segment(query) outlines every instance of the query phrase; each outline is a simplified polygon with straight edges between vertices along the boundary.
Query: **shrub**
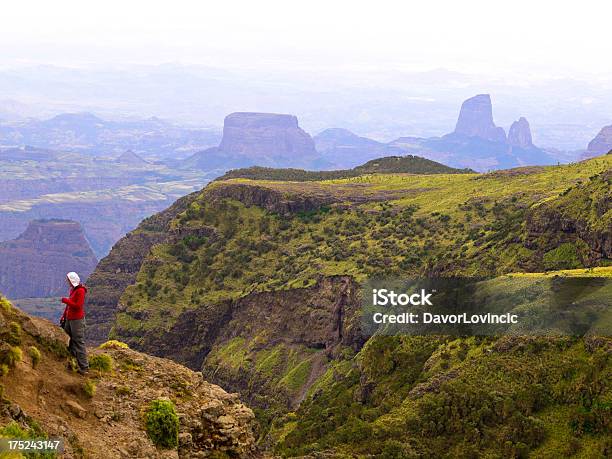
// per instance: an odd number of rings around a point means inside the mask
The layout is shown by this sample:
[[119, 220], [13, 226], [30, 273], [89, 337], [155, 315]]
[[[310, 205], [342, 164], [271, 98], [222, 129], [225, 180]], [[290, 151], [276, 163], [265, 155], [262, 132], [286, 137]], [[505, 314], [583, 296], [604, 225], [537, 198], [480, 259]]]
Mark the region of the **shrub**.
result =
[[131, 394], [132, 390], [129, 386], [118, 386], [116, 390], [117, 395], [123, 396]]
[[7, 340], [10, 344], [15, 345], [20, 345], [22, 340], [21, 338], [21, 334], [22, 330], [20, 324], [16, 322], [10, 322], [9, 327], [9, 335]]
[[9, 368], [7, 364], [1, 364], [0, 367], [0, 376], [4, 376], [8, 375], [9, 371]]
[[0, 296], [0, 306], [4, 311], [6, 313], [10, 313], [12, 308], [12, 306], [10, 302], [5, 298]]
[[22, 349], [17, 346], [11, 346], [4, 357], [4, 363], [10, 367], [15, 367], [17, 363], [21, 361], [23, 357]]
[[86, 395], [90, 398], [93, 398], [96, 392], [96, 386], [95, 382], [91, 380], [88, 380], [84, 382], [83, 386], [83, 390]]
[[103, 343], [97, 348], [102, 349], [127, 349], [129, 348], [128, 344], [125, 343], [117, 340], [110, 340]]
[[[16, 421], [12, 421], [0, 429], [0, 437], [22, 440], [46, 439], [47, 435], [40, 426], [39, 424], [34, 421], [29, 421], [31, 426], [26, 430], [19, 425]], [[33, 453], [29, 453], [24, 457], [34, 457], [44, 459], [56, 458], [56, 454], [50, 451], [49, 452]], [[23, 457], [25, 456], [18, 455], [18, 457]]]
[[113, 365], [113, 359], [109, 354], [103, 353], [102, 354], [98, 354], [94, 356], [90, 359], [89, 364], [90, 369], [95, 370], [102, 372], [108, 372], [112, 371]]
[[173, 403], [170, 400], [158, 399], [151, 402], [145, 414], [145, 421], [147, 433], [155, 445], [165, 448], [176, 448], [178, 444], [179, 420]]
[[41, 352], [34, 346], [30, 346], [28, 350], [28, 352], [32, 362], [32, 367], [35, 368], [38, 364], [40, 361], [42, 357]]

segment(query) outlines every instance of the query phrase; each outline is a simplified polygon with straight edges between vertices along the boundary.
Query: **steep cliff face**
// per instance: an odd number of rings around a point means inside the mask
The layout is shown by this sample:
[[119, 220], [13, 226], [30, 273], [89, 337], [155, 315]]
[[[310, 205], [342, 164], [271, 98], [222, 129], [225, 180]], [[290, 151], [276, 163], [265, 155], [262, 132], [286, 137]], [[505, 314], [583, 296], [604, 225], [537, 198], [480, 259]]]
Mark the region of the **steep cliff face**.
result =
[[[155, 354], [171, 358], [192, 368], [201, 368], [203, 373], [227, 390], [243, 394], [245, 402], [260, 408], [278, 407], [285, 409], [299, 405], [306, 392], [328, 367], [328, 362], [344, 348], [359, 350], [365, 341], [360, 330], [360, 305], [359, 286], [349, 277], [321, 277], [313, 286], [281, 291], [254, 293], [235, 299], [186, 310], [178, 316], [172, 325], [163, 332], [163, 337], [155, 333], [142, 335], [132, 328], [122, 328], [126, 321], [119, 320], [113, 332], [135, 347], [145, 349]], [[147, 321], [146, 312], [139, 314], [127, 308], [121, 308], [120, 315]]]
[[544, 259], [548, 269], [566, 269], [575, 268], [581, 265], [592, 266], [604, 260], [612, 260], [612, 170], [608, 170], [570, 188], [557, 198], [550, 200], [535, 208], [527, 216], [527, 247], [544, 252]]
[[513, 122], [509, 130], [508, 135], [508, 142], [510, 145], [522, 148], [528, 148], [533, 147], [532, 136], [530, 127], [529, 123], [526, 118], [522, 117], [517, 121]]
[[487, 94], [481, 94], [464, 101], [461, 108], [455, 130], [441, 137], [421, 138], [408, 137], [396, 139], [388, 145], [403, 149], [407, 153], [411, 153], [458, 168], [470, 168], [477, 171], [501, 170], [520, 166], [557, 164], [558, 160], [553, 154], [534, 145], [532, 139], [529, 124], [525, 118], [521, 118], [512, 124], [507, 139], [504, 129], [495, 125], [493, 119], [491, 97]]
[[492, 105], [490, 95], [486, 94], [480, 94], [464, 101], [462, 105], [454, 133], [471, 137], [477, 137], [496, 142], [506, 142], [506, 137], [505, 131], [501, 128], [496, 126], [493, 120]]
[[[153, 357], [130, 350], [120, 343], [108, 343], [102, 348], [88, 350], [92, 367], [89, 376], [85, 378], [66, 368], [66, 334], [48, 321], [27, 316], [0, 297], [0, 359], [3, 369], [0, 379], [0, 434], [4, 437], [40, 438], [47, 436], [65, 441], [65, 457], [110, 459], [130, 457], [165, 458], [172, 457], [189, 458], [210, 456], [256, 458], [253, 431], [254, 413], [234, 395], [203, 380], [201, 375], [171, 361]], [[174, 447], [155, 447], [145, 423], [146, 412], [153, 400], [160, 400], [174, 405], [178, 423]], [[112, 368], [93, 369], [95, 359], [107, 361]]]
[[284, 167], [292, 166], [297, 167], [313, 166], [319, 156], [315, 148], [314, 142], [310, 136], [299, 127], [297, 118], [291, 115], [262, 113], [240, 113], [229, 114], [224, 121], [223, 137], [219, 146], [197, 153], [185, 161], [185, 166], [209, 169], [235, 167], [245, 167], [253, 165]]
[[77, 271], [84, 281], [94, 271], [97, 261], [79, 223], [66, 220], [35, 220], [30, 223], [25, 231], [17, 239], [0, 243], [0, 289], [10, 297], [15, 298], [55, 296], [65, 293], [67, 288], [65, 278], [66, 272]]
[[234, 153], [247, 155], [254, 158], [265, 157], [285, 157], [294, 156], [308, 158], [313, 158], [317, 154], [312, 137], [299, 127], [297, 117], [290, 115], [259, 113], [233, 113], [226, 117], [224, 123], [223, 137], [219, 146], [222, 150]]
[[592, 157], [608, 153], [608, 152], [612, 151], [612, 125], [602, 128], [598, 134], [588, 145], [586, 153], [587, 157]]

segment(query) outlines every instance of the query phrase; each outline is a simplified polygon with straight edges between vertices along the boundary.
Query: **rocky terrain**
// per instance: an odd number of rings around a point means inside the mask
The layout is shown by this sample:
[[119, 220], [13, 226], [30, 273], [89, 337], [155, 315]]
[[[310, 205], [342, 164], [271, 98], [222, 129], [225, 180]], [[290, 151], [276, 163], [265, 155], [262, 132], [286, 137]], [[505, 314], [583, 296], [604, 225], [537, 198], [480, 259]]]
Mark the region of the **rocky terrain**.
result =
[[[490, 173], [428, 174], [378, 173], [319, 181], [294, 181], [295, 171], [289, 170], [285, 181], [279, 176], [250, 179], [229, 176], [180, 201], [166, 211], [142, 223], [113, 249], [91, 277], [92, 309], [98, 309], [96, 340], [102, 341], [106, 331], [137, 349], [173, 359], [203, 372], [207, 378], [237, 392], [256, 409], [260, 445], [291, 457], [317, 452], [333, 456], [369, 454], [397, 457], [525, 456], [529, 453], [561, 457], [579, 452], [587, 457], [607, 454], [609, 427], [603, 402], [610, 394], [609, 338], [519, 338], [369, 337], [361, 332], [359, 284], [375, 276], [496, 276], [487, 288], [524, 298], [522, 307], [539, 309], [545, 300], [531, 289], [551, 271], [553, 279], [570, 271], [578, 276], [610, 276], [610, 174], [612, 155], [566, 166], [519, 168]], [[610, 290], [605, 282], [582, 300], [601, 308]], [[504, 273], [521, 273], [505, 281]]]
[[522, 148], [528, 148], [533, 147], [532, 135], [529, 123], [523, 116], [519, 120], [514, 122], [509, 129], [508, 136], [507, 140], [510, 145]]
[[[3, 365], [0, 382], [0, 437], [17, 438], [59, 438], [65, 441], [65, 452], [60, 456], [67, 458], [137, 458], [256, 457], [253, 433], [253, 412], [239, 401], [237, 396], [203, 380], [201, 375], [173, 362], [132, 351], [119, 341], [89, 350], [91, 370], [86, 378], [67, 368], [66, 335], [59, 328], [44, 320], [27, 316], [0, 297], [0, 359]], [[148, 415], [154, 402], [170, 405], [175, 420], [164, 425], [170, 430], [165, 440], [175, 446], [162, 446], [149, 421]]]
[[299, 127], [297, 118], [291, 115], [262, 113], [232, 113], [224, 119], [223, 137], [219, 146], [195, 154], [184, 162], [185, 167], [194, 167], [206, 170], [222, 168], [243, 167], [254, 165], [284, 167], [290, 166], [297, 167], [312, 166], [318, 155], [312, 137]]
[[458, 168], [471, 168], [478, 171], [485, 171], [531, 165], [540, 165], [555, 164], [559, 161], [557, 156], [533, 145], [529, 122], [523, 117], [512, 124], [507, 137], [503, 128], [496, 126], [493, 120], [492, 102], [489, 94], [481, 94], [467, 100], [462, 105], [454, 132], [441, 137], [423, 138], [408, 137], [396, 139], [388, 145]]
[[77, 271], [84, 282], [96, 267], [97, 260], [78, 222], [66, 220], [35, 220], [30, 222], [26, 230], [16, 239], [0, 243], [0, 291], [12, 298], [58, 296], [66, 293], [67, 289], [65, 278], [66, 272]]
[[588, 145], [587, 150], [584, 156], [586, 158], [592, 157], [607, 153], [612, 151], [612, 126], [607, 126], [603, 128], [598, 134]]
[[504, 129], [496, 126], [493, 120], [493, 116], [492, 105], [490, 95], [486, 94], [479, 94], [463, 102], [460, 111], [454, 133], [460, 135], [471, 137], [477, 137], [495, 142], [506, 142], [506, 136]]

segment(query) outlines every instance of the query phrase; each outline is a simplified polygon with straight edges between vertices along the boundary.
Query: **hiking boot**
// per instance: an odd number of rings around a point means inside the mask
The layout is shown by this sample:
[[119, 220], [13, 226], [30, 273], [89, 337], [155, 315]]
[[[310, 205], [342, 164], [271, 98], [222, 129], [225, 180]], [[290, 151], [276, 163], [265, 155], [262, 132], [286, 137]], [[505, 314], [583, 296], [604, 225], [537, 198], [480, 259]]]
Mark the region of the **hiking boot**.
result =
[[88, 374], [89, 372], [89, 370], [87, 369], [78, 369], [78, 371], [79, 375], [83, 375], [83, 376]]

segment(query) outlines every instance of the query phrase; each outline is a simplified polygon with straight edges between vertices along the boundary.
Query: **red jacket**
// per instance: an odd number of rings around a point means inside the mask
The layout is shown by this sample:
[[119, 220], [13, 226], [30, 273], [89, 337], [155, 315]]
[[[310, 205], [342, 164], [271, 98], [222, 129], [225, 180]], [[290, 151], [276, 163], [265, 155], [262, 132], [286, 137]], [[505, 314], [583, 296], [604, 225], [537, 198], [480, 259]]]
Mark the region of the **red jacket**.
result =
[[83, 319], [85, 315], [84, 306], [87, 290], [84, 285], [79, 285], [71, 289], [69, 298], [62, 298], [61, 301], [66, 304], [66, 306], [62, 318], [69, 320], [74, 320]]

